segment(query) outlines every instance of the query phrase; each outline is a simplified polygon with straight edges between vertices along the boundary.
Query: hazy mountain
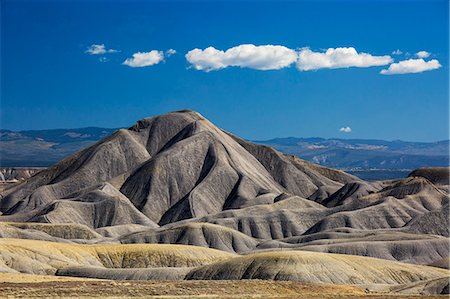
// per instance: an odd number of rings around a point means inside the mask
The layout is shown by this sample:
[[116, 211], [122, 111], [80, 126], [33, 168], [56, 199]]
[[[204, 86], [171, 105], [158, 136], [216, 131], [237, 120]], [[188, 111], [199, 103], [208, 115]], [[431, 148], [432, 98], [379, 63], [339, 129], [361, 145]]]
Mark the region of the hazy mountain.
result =
[[421, 167], [445, 166], [449, 166], [449, 141], [441, 141], [428, 143], [422, 142], [391, 141], [377, 140], [353, 139], [334, 139], [312, 138], [278, 138], [265, 141], [256, 141], [256, 143], [265, 144], [275, 148], [285, 153], [295, 155], [312, 162], [330, 167], [345, 169], [359, 168], [368, 169], [372, 168], [379, 169], [413, 169]]
[[5, 167], [47, 167], [57, 162], [81, 149], [91, 145], [101, 139], [113, 133], [116, 129], [88, 127], [89, 128], [69, 129], [39, 130], [21, 131], [17, 132], [6, 130], [0, 130], [0, 166]]

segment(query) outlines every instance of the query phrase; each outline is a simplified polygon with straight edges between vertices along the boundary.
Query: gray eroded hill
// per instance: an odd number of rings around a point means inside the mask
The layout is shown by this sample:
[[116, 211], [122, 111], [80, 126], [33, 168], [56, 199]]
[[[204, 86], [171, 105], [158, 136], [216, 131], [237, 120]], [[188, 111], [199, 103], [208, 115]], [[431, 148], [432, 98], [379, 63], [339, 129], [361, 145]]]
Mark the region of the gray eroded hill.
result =
[[[229, 264], [193, 270], [182, 264], [173, 265], [179, 270], [155, 269], [139, 269], [123, 271], [102, 268], [102, 262], [72, 263], [63, 269], [47, 260], [21, 262], [17, 272], [51, 271], [66, 275], [118, 279], [180, 279], [185, 276], [196, 278], [251, 278], [303, 280], [290, 264], [302, 267], [319, 257], [326, 259], [328, 268], [337, 272], [326, 276], [319, 271], [326, 265], [307, 266], [310, 282], [410, 284], [403, 290], [438, 290], [441, 286], [439, 275], [421, 276], [420, 271], [436, 268], [414, 268], [405, 276], [395, 274], [397, 266], [383, 278], [375, 277], [381, 265], [367, 269], [367, 261], [356, 256], [370, 257], [413, 264], [429, 265], [449, 257], [449, 208], [448, 175], [445, 169], [418, 169], [406, 179], [374, 182], [366, 182], [346, 173], [321, 166], [279, 152], [267, 146], [250, 143], [219, 129], [199, 114], [191, 111], [178, 111], [159, 116], [142, 119], [129, 129], [123, 129], [0, 193], [0, 238], [28, 239], [29, 251], [39, 240], [70, 246], [80, 244], [110, 244], [120, 252], [130, 244], [178, 244], [217, 249], [227, 256], [246, 255]], [[3, 255], [5, 265], [1, 269], [8, 272], [12, 254]], [[421, 279], [428, 279], [429, 283], [412, 285]], [[72, 247], [61, 247], [73, 253]], [[358, 265], [350, 271], [354, 260]], [[278, 256], [280, 250], [289, 252]], [[66, 261], [67, 256], [57, 258]], [[335, 257], [334, 253], [346, 254]], [[134, 254], [125, 258], [136, 258]]]
[[[94, 228], [125, 223], [143, 224], [156, 223], [161, 225], [185, 219], [206, 216], [230, 209], [235, 209], [262, 204], [270, 204], [290, 194], [306, 197], [310, 195], [323, 185], [338, 190], [343, 182], [357, 179], [344, 173], [320, 168], [301, 163], [262, 145], [260, 151], [254, 150], [250, 152], [234, 139], [216, 127], [197, 113], [182, 111], [142, 120], [128, 130], [120, 130], [107, 138], [37, 174], [12, 190], [1, 201], [0, 211], [11, 221], [15, 218], [25, 221], [33, 221], [54, 223], [69, 222], [78, 223], [87, 217], [83, 223]], [[118, 212], [134, 208], [139, 210], [132, 213], [145, 215], [147, 222], [140, 216], [127, 219]], [[99, 219], [98, 213], [100, 209], [107, 214], [109, 219]], [[66, 212], [76, 208], [80, 213]], [[113, 185], [103, 185], [110, 180]]]

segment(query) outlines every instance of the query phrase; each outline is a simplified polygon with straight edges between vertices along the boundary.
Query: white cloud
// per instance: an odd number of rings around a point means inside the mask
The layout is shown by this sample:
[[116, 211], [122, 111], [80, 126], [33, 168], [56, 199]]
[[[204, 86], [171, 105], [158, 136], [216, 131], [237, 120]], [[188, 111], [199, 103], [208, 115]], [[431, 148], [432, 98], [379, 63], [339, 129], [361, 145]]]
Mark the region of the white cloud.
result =
[[103, 44], [91, 44], [93, 45], [89, 46], [85, 52], [91, 55], [96, 55], [108, 53], [114, 53], [119, 51], [112, 49], [106, 49], [105, 45]]
[[344, 47], [342, 48], [330, 48], [324, 52], [314, 52], [308, 48], [301, 49], [299, 52], [299, 59], [297, 63], [298, 69], [303, 71], [314, 70], [325, 68], [333, 69], [337, 68], [360, 67], [382, 66], [393, 62], [393, 59], [389, 56], [373, 56], [367, 53], [358, 53], [354, 47]]
[[410, 59], [408, 60], [404, 60], [397, 63], [391, 64], [388, 69], [384, 69], [379, 73], [386, 75], [402, 74], [413, 73], [418, 73], [431, 70], [440, 68], [441, 66], [438, 60], [434, 59], [429, 61], [425, 61], [422, 59]]
[[102, 62], [108, 62], [110, 59], [106, 57], [103, 56], [99, 58], [99, 61]]
[[398, 49], [394, 51], [390, 54], [395, 55], [400, 55], [404, 53], [399, 49]]
[[203, 50], [197, 48], [188, 52], [185, 56], [189, 63], [191, 63], [195, 69], [199, 70], [208, 71], [217, 70], [232, 66], [244, 68], [248, 68], [260, 70], [274, 70], [283, 68], [289, 66], [297, 60], [297, 55], [296, 51], [283, 46], [275, 45], [268, 45], [256, 46], [252, 44], [243, 44], [229, 49], [225, 51], [215, 49], [214, 47], [209, 47]]
[[171, 49], [170, 49], [165, 52], [165, 53], [167, 57], [169, 57], [177, 52], [175, 51], [177, 50]]
[[431, 53], [430, 53], [426, 51], [420, 51], [415, 54], [415, 55], [420, 58], [425, 58], [429, 57]]
[[147, 52], [140, 52], [134, 53], [132, 58], [128, 58], [122, 63], [125, 65], [132, 67], [143, 67], [155, 65], [159, 63], [164, 60], [164, 55], [163, 51], [151, 50], [153, 51]]
[[343, 127], [338, 130], [342, 132], [348, 133], [352, 131], [351, 127], [347, 126], [348, 127]]

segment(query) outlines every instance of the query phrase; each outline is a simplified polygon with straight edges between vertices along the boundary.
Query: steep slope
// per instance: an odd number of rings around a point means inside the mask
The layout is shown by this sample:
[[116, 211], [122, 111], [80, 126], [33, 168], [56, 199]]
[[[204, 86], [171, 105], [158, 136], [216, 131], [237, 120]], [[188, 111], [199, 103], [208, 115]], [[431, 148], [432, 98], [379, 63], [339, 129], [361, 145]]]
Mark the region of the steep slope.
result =
[[308, 164], [265, 147], [248, 143], [223, 132], [199, 114], [191, 111], [178, 111], [159, 116], [143, 119], [127, 130], [121, 129], [105, 139], [39, 173], [5, 193], [0, 202], [0, 221], [27, 221], [57, 223], [79, 223], [94, 228], [126, 224], [138, 224], [148, 226], [163, 225], [186, 219], [201, 218], [227, 210], [271, 203], [295, 195], [309, 196], [320, 187], [338, 189], [346, 182], [355, 178], [343, 173]]
[[342, 183], [346, 183], [352, 181], [360, 181], [357, 178], [339, 171], [329, 169], [303, 161], [293, 156], [287, 156], [269, 147], [248, 142], [229, 133], [228, 134], [254, 156], [258, 159], [258, 160], [271, 174], [277, 181], [281, 185], [287, 189], [291, 193], [306, 198], [316, 191], [320, 187], [326, 185], [338, 189]]
[[136, 134], [127, 130], [120, 130], [107, 138], [84, 150], [79, 152], [47, 169], [40, 172], [14, 188], [13, 192], [1, 199], [0, 211], [5, 214], [11, 214], [19, 212], [28, 211], [50, 203], [55, 200], [65, 198], [84, 189], [103, 183], [115, 177], [136, 167], [148, 159], [150, 156], [144, 147], [140, 143], [136, 141]]
[[[187, 218], [194, 218], [221, 211], [227, 208], [238, 208], [243, 205], [273, 202], [274, 198], [285, 190], [277, 184], [258, 161], [230, 138], [204, 119], [200, 119], [190, 124], [178, 133], [167, 147], [129, 176], [120, 191], [125, 195], [152, 220], [161, 224], [173, 222]], [[141, 131], [152, 127], [151, 123], [141, 127]]]
[[361, 197], [378, 191], [375, 187], [367, 183], [361, 182], [351, 182], [346, 184], [334, 193], [327, 197], [323, 199], [318, 198], [316, 201], [327, 207], [333, 207], [349, 203]]

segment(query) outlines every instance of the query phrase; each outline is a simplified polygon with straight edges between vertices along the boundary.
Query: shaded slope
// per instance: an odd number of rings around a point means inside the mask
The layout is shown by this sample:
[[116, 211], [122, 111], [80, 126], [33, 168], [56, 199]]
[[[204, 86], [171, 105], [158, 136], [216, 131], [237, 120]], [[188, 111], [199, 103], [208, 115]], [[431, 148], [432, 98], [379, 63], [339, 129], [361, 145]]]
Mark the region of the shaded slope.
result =
[[448, 167], [435, 167], [433, 168], [420, 168], [415, 170], [409, 174], [409, 177], [423, 177], [427, 179], [433, 183], [433, 184], [440, 185], [447, 185], [447, 187], [450, 183], [450, 168]]
[[155, 243], [178, 244], [192, 245], [213, 248], [230, 252], [247, 252], [253, 250], [259, 242], [251, 237], [232, 229], [217, 225], [205, 223], [188, 223], [167, 228], [163, 228], [155, 230], [150, 230], [134, 233], [120, 238], [121, 243]]
[[378, 191], [375, 187], [367, 183], [361, 182], [350, 182], [352, 183], [347, 183], [341, 188], [334, 193], [327, 197], [323, 199], [318, 198], [316, 201], [327, 207], [333, 207], [342, 205], [350, 203], [355, 200], [361, 197]]
[[333, 187], [337, 190], [343, 183], [354, 181], [359, 181], [359, 179], [348, 174], [309, 163], [292, 156], [285, 155], [267, 146], [259, 145], [248, 142], [229, 133], [228, 134], [248, 151], [257, 158], [260, 163], [266, 168], [277, 181], [281, 185], [287, 189], [290, 193], [304, 197], [308, 197], [318, 189], [318, 187], [326, 185]]

